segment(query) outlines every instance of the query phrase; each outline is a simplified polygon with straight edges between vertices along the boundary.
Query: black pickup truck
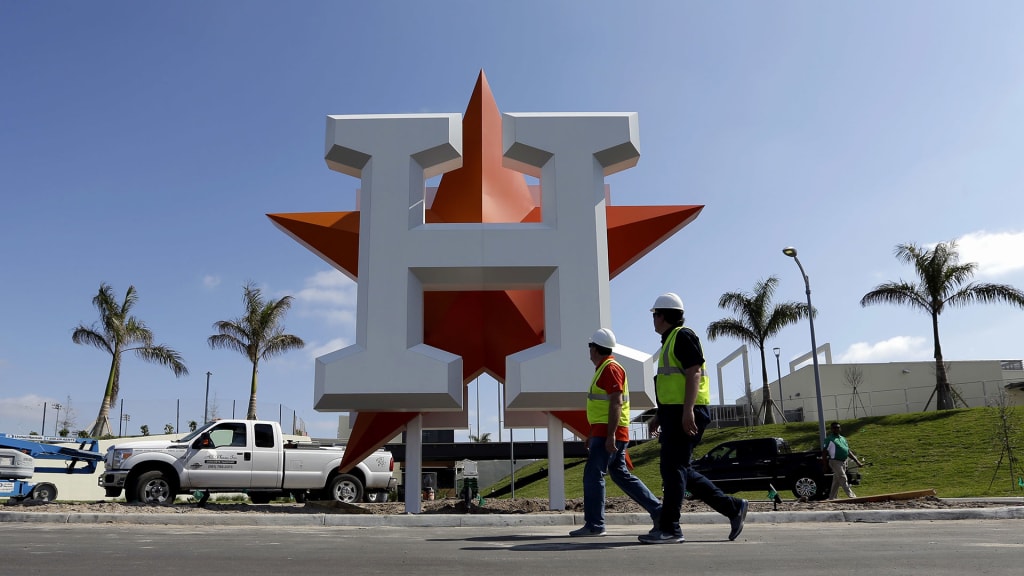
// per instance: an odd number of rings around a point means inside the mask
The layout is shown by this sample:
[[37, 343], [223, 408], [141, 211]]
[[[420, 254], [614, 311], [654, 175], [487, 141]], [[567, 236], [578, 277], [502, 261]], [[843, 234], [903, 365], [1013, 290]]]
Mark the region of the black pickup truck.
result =
[[[832, 480], [831, 471], [826, 471], [821, 459], [821, 451], [793, 452], [783, 438], [759, 438], [731, 441], [715, 446], [705, 455], [692, 463], [693, 468], [711, 480], [726, 493], [746, 491], [767, 491], [773, 486], [777, 491], [790, 490], [796, 497], [812, 500], [827, 498]], [[860, 484], [860, 473], [851, 469], [847, 474], [851, 484]]]

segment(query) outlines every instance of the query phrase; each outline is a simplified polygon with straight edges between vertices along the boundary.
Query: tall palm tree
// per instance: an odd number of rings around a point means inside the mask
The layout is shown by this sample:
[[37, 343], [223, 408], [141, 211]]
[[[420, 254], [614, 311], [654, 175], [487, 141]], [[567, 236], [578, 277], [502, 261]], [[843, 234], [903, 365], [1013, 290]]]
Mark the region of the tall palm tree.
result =
[[977, 268], [977, 263], [960, 263], [956, 242], [938, 243], [933, 249], [927, 249], [914, 244], [898, 244], [893, 252], [899, 261], [914, 266], [919, 283], [900, 281], [880, 284], [863, 296], [860, 302], [862, 306], [883, 303], [907, 305], [931, 315], [936, 379], [937, 410], [943, 410], [955, 408], [941, 349], [938, 326], [938, 317], [946, 307], [961, 307], [969, 304], [1003, 302], [1024, 308], [1024, 292], [1009, 285], [971, 282]]
[[712, 322], [707, 329], [708, 338], [712, 341], [720, 337], [732, 337], [753, 345], [758, 348], [760, 355], [763, 387], [761, 412], [764, 412], [764, 423], [774, 423], [773, 402], [769, 385], [765, 351], [765, 342], [788, 325], [796, 323], [808, 315], [808, 305], [797, 302], [786, 302], [773, 305], [772, 300], [779, 281], [775, 276], [755, 283], [753, 293], [729, 292], [722, 295], [718, 303], [719, 308], [732, 310], [737, 316]]
[[153, 345], [153, 334], [144, 323], [129, 314], [139, 298], [133, 285], [128, 288], [123, 303], [118, 305], [112, 287], [102, 282], [98, 292], [92, 301], [100, 316], [100, 322], [90, 327], [79, 325], [72, 334], [73, 343], [89, 345], [105, 351], [112, 356], [111, 364], [99, 413], [89, 432], [90, 437], [102, 437], [110, 434], [109, 411], [119, 394], [119, 381], [122, 353], [133, 352], [142, 360], [168, 366], [178, 377], [189, 374], [180, 354], [166, 345]]
[[260, 289], [250, 282], [244, 286], [243, 300], [245, 307], [244, 316], [232, 320], [218, 321], [213, 326], [219, 333], [208, 337], [209, 346], [214, 349], [228, 349], [237, 351], [247, 357], [252, 364], [251, 387], [248, 409], [246, 418], [252, 420], [256, 419], [256, 400], [259, 362], [293, 349], [301, 349], [306, 344], [299, 337], [284, 333], [283, 321], [291, 305], [293, 298], [287, 295], [277, 300], [269, 299], [264, 301]]

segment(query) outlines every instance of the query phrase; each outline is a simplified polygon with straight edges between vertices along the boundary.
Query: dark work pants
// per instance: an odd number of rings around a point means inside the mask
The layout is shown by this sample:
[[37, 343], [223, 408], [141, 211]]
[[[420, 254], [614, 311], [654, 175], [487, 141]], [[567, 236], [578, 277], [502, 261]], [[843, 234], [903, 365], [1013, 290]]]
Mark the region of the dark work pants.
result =
[[725, 494], [709, 480], [691, 468], [690, 464], [694, 449], [699, 444], [706, 426], [711, 422], [710, 412], [706, 406], [696, 406], [695, 411], [695, 418], [698, 429], [697, 435], [692, 436], [685, 434], [681, 428], [681, 410], [678, 415], [680, 422], [678, 426], [673, 422], [666, 428], [662, 416], [663, 412], [668, 412], [665, 416], [675, 419], [677, 410], [659, 410], [659, 419], [662, 423], [662, 432], [658, 439], [661, 445], [660, 458], [660, 471], [664, 487], [663, 504], [660, 519], [660, 530], [665, 533], [682, 535], [679, 523], [684, 495], [687, 491], [719, 513], [730, 518], [739, 513], [741, 500]]

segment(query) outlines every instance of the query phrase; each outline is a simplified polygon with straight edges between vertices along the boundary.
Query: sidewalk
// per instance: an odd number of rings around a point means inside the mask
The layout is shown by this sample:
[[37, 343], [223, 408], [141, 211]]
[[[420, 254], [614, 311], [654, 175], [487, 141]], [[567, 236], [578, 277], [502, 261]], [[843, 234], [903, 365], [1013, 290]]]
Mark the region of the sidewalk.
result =
[[[1, 523], [106, 524], [237, 526], [314, 526], [337, 527], [409, 527], [560, 526], [570, 527], [583, 525], [583, 515], [578, 513], [497, 514], [411, 514], [393, 515], [375, 514], [359, 515], [318, 513], [314, 514], [221, 513], [203, 514], [171, 513], [78, 513], [21, 512], [2, 510], [0, 514]], [[881, 523], [899, 521], [995, 520], [1024, 519], [1024, 499], [1019, 498], [977, 500], [957, 499], [962, 502], [972, 501], [1001, 504], [1005, 506], [969, 508], [820, 511], [774, 511], [749, 513], [745, 522], [753, 524], [808, 522], [852, 522]], [[611, 526], [636, 526], [646, 529], [651, 521], [646, 513], [613, 513], [606, 516], [606, 523]], [[728, 520], [716, 513], [686, 513], [683, 517], [683, 524], [728, 524]]]

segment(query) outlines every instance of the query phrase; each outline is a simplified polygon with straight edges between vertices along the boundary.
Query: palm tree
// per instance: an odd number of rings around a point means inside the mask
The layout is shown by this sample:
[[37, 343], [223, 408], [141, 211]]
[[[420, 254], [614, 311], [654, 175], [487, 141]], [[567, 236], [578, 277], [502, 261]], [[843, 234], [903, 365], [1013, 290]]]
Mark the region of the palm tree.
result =
[[259, 362], [293, 349], [298, 349], [304, 346], [303, 340], [296, 336], [284, 333], [283, 320], [294, 299], [289, 295], [276, 300], [271, 299], [264, 301], [260, 290], [251, 281], [244, 286], [243, 300], [245, 307], [245, 313], [242, 317], [231, 320], [215, 322], [213, 326], [219, 333], [208, 337], [209, 346], [214, 349], [228, 349], [237, 351], [247, 357], [252, 364], [251, 387], [248, 409], [246, 418], [252, 420], [256, 419], [256, 399]]
[[765, 342], [788, 325], [796, 323], [808, 315], [808, 305], [797, 302], [786, 302], [773, 305], [772, 299], [779, 280], [773, 276], [756, 283], [752, 293], [730, 292], [722, 295], [718, 303], [719, 308], [732, 310], [736, 317], [722, 319], [711, 323], [707, 330], [709, 341], [721, 337], [733, 337], [757, 347], [760, 353], [763, 386], [762, 405], [760, 411], [764, 411], [764, 424], [774, 423], [773, 402], [769, 385], [765, 351]]
[[122, 304], [117, 303], [113, 290], [108, 284], [102, 283], [97, 294], [92, 301], [100, 316], [100, 322], [90, 327], [79, 325], [72, 334], [73, 343], [89, 345], [105, 351], [112, 357], [104, 394], [98, 415], [87, 436], [97, 438], [110, 435], [109, 410], [119, 395], [119, 379], [122, 353], [133, 352], [144, 361], [157, 363], [169, 367], [178, 378], [189, 373], [179, 352], [164, 345], [153, 345], [153, 333], [144, 323], [129, 314], [139, 298], [133, 285], [129, 287]]
[[485, 432], [479, 435], [475, 435], [469, 434], [468, 439], [473, 442], [486, 443], [491, 441], [491, 432]]
[[931, 316], [936, 379], [937, 410], [945, 410], [955, 408], [941, 349], [937, 319], [947, 306], [961, 307], [969, 304], [1003, 302], [1024, 308], [1024, 292], [1008, 285], [970, 282], [977, 269], [977, 263], [960, 263], [955, 241], [937, 244], [933, 249], [926, 249], [914, 244], [898, 244], [893, 252], [899, 261], [914, 266], [919, 283], [900, 281], [880, 284], [863, 296], [860, 302], [862, 306], [883, 303], [907, 305], [925, 312]]

